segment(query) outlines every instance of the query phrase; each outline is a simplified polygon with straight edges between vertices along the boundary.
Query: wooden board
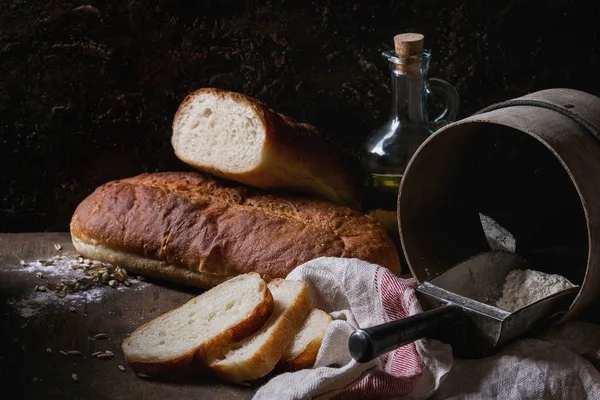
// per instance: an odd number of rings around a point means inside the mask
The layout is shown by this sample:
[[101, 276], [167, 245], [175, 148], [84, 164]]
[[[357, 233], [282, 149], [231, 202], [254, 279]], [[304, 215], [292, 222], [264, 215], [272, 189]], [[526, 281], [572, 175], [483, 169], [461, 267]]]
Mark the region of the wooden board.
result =
[[[178, 306], [202, 291], [189, 288], [165, 285], [157, 282], [140, 281], [127, 288], [115, 289], [108, 286], [97, 287], [93, 292], [85, 291], [87, 298], [76, 296], [59, 297], [52, 293], [33, 292], [35, 287], [60, 278], [60, 274], [41, 278], [35, 275], [34, 266], [20, 266], [20, 260], [31, 261], [62, 255], [74, 257], [75, 253], [68, 233], [32, 233], [28, 234], [0, 234], [0, 318], [2, 325], [0, 332], [0, 380], [4, 394], [13, 393], [9, 398], [26, 399], [146, 399], [250, 399], [254, 393], [254, 389], [222, 384], [212, 376], [201, 375], [185, 378], [178, 382], [159, 382], [137, 377], [126, 364], [119, 345], [126, 336], [143, 323]], [[115, 356], [112, 360], [100, 360], [90, 355], [97, 350], [111, 350]], [[108, 333], [110, 339], [92, 341], [91, 337], [100, 332]], [[59, 351], [79, 350], [81, 355], [61, 355]], [[28, 305], [27, 300], [37, 298], [37, 303]], [[78, 381], [73, 381], [72, 374], [78, 375]], [[61, 250], [55, 249], [55, 244], [60, 244]], [[123, 373], [117, 365], [126, 367]], [[47, 353], [46, 348], [52, 349], [52, 354]]]

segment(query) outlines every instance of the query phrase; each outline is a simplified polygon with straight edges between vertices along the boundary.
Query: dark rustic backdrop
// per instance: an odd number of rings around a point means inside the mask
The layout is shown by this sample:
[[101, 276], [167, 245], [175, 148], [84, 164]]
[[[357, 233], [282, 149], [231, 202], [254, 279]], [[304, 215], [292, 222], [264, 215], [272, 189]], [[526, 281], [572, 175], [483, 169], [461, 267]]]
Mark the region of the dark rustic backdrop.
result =
[[0, 2], [0, 91], [1, 167], [0, 232], [67, 230], [70, 216], [80, 200], [103, 182], [148, 171], [188, 169], [173, 156], [170, 144], [170, 124], [177, 106], [187, 93], [208, 85], [254, 95], [282, 113], [313, 124], [347, 151], [355, 152], [367, 134], [386, 117], [389, 107], [388, 69], [379, 52], [391, 48], [394, 34], [413, 30], [424, 34], [434, 60], [429, 74], [452, 82], [461, 94], [461, 118], [491, 103], [549, 87], [570, 87], [600, 95], [599, 58], [597, 28], [600, 15], [596, 2], [557, 0], [546, 1], [484, 0], [313, 1], [101, 0], [5, 0]]

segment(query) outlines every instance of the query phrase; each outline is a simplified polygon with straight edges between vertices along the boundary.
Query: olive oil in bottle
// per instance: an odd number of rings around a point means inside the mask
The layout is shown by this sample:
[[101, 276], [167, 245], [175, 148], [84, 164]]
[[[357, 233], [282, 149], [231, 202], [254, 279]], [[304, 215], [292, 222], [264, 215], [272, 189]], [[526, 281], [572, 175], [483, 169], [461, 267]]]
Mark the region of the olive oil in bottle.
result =
[[[368, 136], [363, 149], [362, 160], [365, 172], [365, 213], [377, 219], [382, 223], [398, 250], [401, 260], [404, 260], [397, 224], [397, 206], [398, 192], [404, 172], [411, 158], [422, 143], [438, 128], [455, 120], [458, 111], [459, 101], [457, 92], [448, 82], [438, 79], [428, 80], [427, 75], [431, 53], [423, 48], [424, 35], [413, 33], [395, 35], [395, 52], [387, 51], [382, 54], [388, 62], [391, 72], [392, 112], [387, 121]], [[446, 108], [431, 122], [427, 113], [427, 97], [431, 91], [439, 94], [445, 101]], [[408, 267], [403, 263], [401, 272], [408, 273]]]

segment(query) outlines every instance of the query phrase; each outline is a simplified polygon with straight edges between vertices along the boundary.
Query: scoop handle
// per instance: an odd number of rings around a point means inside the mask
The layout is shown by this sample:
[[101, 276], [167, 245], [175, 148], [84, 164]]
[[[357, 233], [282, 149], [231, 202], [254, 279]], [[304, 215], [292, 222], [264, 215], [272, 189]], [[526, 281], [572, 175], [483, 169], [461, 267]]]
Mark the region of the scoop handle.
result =
[[357, 329], [350, 335], [348, 343], [351, 356], [360, 363], [365, 363], [385, 353], [404, 345], [430, 335], [437, 331], [444, 329], [462, 320], [463, 312], [461, 308], [455, 305], [447, 305], [432, 310], [423, 312], [406, 318], [363, 329]]

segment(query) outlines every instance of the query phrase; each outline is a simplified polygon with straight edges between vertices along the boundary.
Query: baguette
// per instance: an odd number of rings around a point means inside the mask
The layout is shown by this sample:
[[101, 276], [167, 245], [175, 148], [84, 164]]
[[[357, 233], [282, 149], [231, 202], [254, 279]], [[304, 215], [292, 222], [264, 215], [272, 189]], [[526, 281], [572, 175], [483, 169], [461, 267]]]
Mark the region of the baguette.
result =
[[232, 279], [198, 296], [179, 307], [148, 322], [137, 329], [123, 342], [122, 347], [126, 360], [134, 371], [150, 375], [160, 375], [182, 367], [190, 366], [197, 361], [205, 364], [209, 352], [221, 349], [257, 331], [271, 315], [273, 310], [273, 298], [264, 280], [256, 273], [248, 273]]
[[327, 328], [332, 320], [331, 316], [327, 313], [319, 309], [313, 309], [303, 322], [295, 337], [288, 347], [283, 355], [281, 360], [278, 365], [278, 370], [289, 371], [294, 371], [302, 369], [312, 368], [315, 362]]
[[222, 379], [235, 383], [242, 383], [260, 378], [272, 371], [295, 336], [302, 322], [310, 311], [312, 307], [312, 298], [307, 285], [302, 281], [276, 279], [267, 284], [275, 302], [272, 314], [259, 331], [254, 334], [228, 346], [223, 352], [216, 352], [212, 361], [209, 362], [209, 367]]
[[344, 158], [341, 153], [319, 134], [313, 126], [303, 123], [296, 123], [289, 118], [270, 109], [256, 99], [237, 93], [211, 88], [204, 88], [189, 94], [177, 110], [172, 126], [172, 143], [176, 156], [190, 166], [217, 176], [266, 190], [273, 191], [282, 189], [310, 195], [336, 203], [360, 209], [361, 205], [360, 167]]
[[400, 270], [398, 253], [382, 227], [376, 221], [352, 209], [309, 198], [265, 194], [260, 191], [229, 182], [214, 179], [199, 173], [182, 173], [169, 172], [141, 175], [131, 178], [110, 182], [98, 188], [79, 204], [71, 220], [70, 228], [74, 247], [85, 256], [120, 266], [133, 273], [203, 288], [210, 288], [234, 276], [253, 271], [271, 278], [283, 278], [298, 265], [321, 256], [357, 258], [386, 267], [397, 274]]

